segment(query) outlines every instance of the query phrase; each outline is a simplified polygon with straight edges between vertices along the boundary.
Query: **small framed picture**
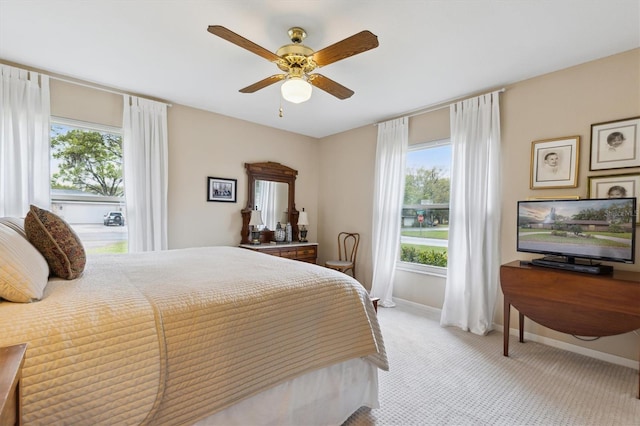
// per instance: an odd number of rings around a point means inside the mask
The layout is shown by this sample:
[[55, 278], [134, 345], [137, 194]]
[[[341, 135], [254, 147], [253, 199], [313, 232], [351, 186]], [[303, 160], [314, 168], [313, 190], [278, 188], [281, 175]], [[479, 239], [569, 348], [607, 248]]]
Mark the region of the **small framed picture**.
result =
[[[634, 173], [630, 174], [624, 174], [608, 176], [590, 176], [588, 182], [588, 190], [589, 198], [613, 198], [640, 197], [640, 173]], [[638, 211], [636, 211], [636, 221], [639, 221]], [[637, 209], [640, 210], [640, 204]]]
[[626, 119], [601, 123], [591, 124], [591, 141], [590, 170], [600, 170], [635, 167], [640, 167], [640, 156], [639, 137], [640, 117], [636, 117]]
[[535, 141], [532, 142], [531, 155], [530, 189], [563, 188], [577, 187], [578, 164], [579, 156], [580, 136], [565, 137]]
[[237, 179], [231, 179], [212, 177], [207, 177], [207, 201], [222, 202], [236, 202], [237, 190]]

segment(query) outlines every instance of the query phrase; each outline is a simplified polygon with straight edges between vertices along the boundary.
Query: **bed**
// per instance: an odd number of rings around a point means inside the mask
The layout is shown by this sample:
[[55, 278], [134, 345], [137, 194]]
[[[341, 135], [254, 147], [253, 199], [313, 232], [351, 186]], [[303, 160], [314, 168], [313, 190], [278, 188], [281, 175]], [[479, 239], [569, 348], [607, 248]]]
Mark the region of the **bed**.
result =
[[[0, 346], [28, 343], [22, 382], [22, 424], [177, 424], [340, 424], [361, 406], [378, 407], [377, 372], [389, 368], [375, 311], [363, 286], [347, 275], [315, 265], [279, 258], [235, 247], [204, 247], [148, 253], [88, 256], [80, 276], [70, 279], [48, 277], [39, 299], [26, 303], [0, 300]], [[0, 221], [0, 246], [5, 287], [15, 273], [6, 273], [10, 259], [24, 255], [23, 234]]]

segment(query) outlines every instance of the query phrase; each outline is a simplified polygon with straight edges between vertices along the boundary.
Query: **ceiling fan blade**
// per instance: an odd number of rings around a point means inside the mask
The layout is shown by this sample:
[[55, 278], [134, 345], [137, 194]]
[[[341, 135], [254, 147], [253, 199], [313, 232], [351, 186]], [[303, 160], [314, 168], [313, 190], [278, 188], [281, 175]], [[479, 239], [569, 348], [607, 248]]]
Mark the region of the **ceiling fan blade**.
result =
[[208, 27], [208, 31], [213, 34], [254, 53], [266, 59], [271, 62], [277, 62], [280, 58], [280, 57], [264, 48], [220, 25], [212, 25]]
[[277, 74], [266, 78], [251, 85], [239, 90], [242, 93], [253, 93], [270, 85], [282, 80], [288, 76], [285, 74]]
[[366, 30], [352, 36], [320, 50], [314, 53], [313, 59], [318, 66], [324, 66], [349, 57], [369, 50], [378, 47], [379, 43], [376, 35]]
[[308, 82], [314, 86], [319, 88], [336, 97], [342, 100], [346, 99], [352, 96], [354, 93], [353, 91], [330, 79], [320, 74], [312, 74], [308, 76]]

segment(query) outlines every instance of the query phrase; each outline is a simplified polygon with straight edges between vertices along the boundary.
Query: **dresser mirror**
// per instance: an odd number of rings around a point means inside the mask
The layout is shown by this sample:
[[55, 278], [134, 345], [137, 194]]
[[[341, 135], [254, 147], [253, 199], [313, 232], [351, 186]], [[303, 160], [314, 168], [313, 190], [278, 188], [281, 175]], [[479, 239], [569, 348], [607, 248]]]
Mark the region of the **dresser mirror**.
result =
[[260, 243], [267, 243], [274, 240], [273, 235], [278, 221], [284, 226], [289, 221], [292, 226], [294, 242], [298, 239], [298, 212], [295, 208], [295, 182], [297, 174], [296, 170], [275, 162], [262, 162], [260, 163], [244, 163], [248, 179], [248, 194], [246, 207], [241, 211], [242, 217], [241, 244], [247, 244], [251, 240], [249, 223], [251, 216], [251, 211], [256, 208], [261, 211], [263, 226], [260, 233]]

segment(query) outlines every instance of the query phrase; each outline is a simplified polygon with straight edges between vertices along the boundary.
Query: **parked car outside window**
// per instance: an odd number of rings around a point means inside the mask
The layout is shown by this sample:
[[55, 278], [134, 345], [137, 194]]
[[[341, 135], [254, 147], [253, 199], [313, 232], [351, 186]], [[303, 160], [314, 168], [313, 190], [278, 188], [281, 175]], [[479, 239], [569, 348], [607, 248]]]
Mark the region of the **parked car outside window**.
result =
[[123, 215], [122, 212], [114, 211], [107, 213], [104, 217], [103, 222], [105, 226], [115, 225], [118, 226], [124, 226], [125, 224], [125, 220]]

